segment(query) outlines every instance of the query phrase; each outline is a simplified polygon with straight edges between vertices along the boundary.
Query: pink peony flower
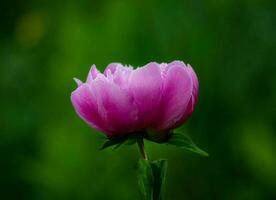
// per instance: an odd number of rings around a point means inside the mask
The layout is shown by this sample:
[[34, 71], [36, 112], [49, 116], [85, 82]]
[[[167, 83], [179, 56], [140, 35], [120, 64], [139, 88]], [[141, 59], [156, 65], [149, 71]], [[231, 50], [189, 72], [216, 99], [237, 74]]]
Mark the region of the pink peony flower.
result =
[[78, 88], [71, 93], [71, 100], [74, 107], [79, 116], [92, 127], [104, 133], [110, 138], [141, 132], [148, 132], [151, 139], [153, 137], [162, 139], [168, 132], [184, 123], [194, 110], [198, 95], [199, 86], [197, 77], [190, 64], [186, 65], [180, 61], [175, 61], [168, 64], [164, 63], [160, 64], [153, 62], [136, 69], [130, 66], [124, 66], [119, 63], [113, 63], [109, 64], [103, 73], [99, 72], [95, 65], [92, 66], [85, 83], [77, 79]]

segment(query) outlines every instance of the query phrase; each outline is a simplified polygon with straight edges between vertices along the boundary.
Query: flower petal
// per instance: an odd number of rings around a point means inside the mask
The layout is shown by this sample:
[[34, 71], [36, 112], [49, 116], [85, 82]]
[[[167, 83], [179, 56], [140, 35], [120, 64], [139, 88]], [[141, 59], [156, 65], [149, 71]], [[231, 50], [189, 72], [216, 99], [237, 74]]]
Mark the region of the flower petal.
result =
[[186, 68], [192, 79], [192, 94], [188, 104], [185, 112], [184, 112], [182, 117], [176, 125], [175, 125], [176, 127], [180, 125], [185, 122], [188, 118], [189, 117], [190, 117], [193, 112], [195, 108], [196, 102], [197, 104], [198, 96], [199, 84], [198, 79], [192, 67], [188, 64]]
[[104, 75], [108, 76], [107, 75], [107, 71], [111, 70], [109, 71], [113, 74], [114, 74], [118, 66], [119, 68], [119, 66], [123, 67], [121, 63], [110, 63], [106, 68], [104, 71]]
[[118, 63], [112, 63], [108, 65], [104, 72], [105, 76], [115, 84], [119, 86], [119, 87], [123, 89], [127, 89], [128, 87], [128, 83], [129, 77], [133, 69], [130, 65], [130, 67], [124, 67], [122, 64]]
[[193, 82], [193, 91], [194, 105], [197, 103], [198, 98], [199, 84], [197, 76], [190, 64], [188, 64], [187, 67], [187, 69], [189, 73], [192, 78]]
[[159, 111], [159, 105], [161, 97], [162, 86], [162, 82], [161, 71], [157, 63], [150, 63], [145, 66], [137, 69], [132, 72], [129, 79], [129, 86], [128, 90], [132, 95], [137, 106], [138, 110], [138, 115], [140, 126], [145, 129], [147, 126], [151, 125], [157, 116]]
[[73, 92], [72, 92], [71, 96], [71, 100], [74, 107], [78, 115], [91, 126], [96, 129], [103, 132], [108, 134], [108, 132], [105, 128], [105, 125], [98, 111], [97, 99], [95, 93], [91, 91], [90, 85], [86, 83], [84, 83]]
[[113, 133], [112, 137], [113, 136], [121, 135], [125, 133], [130, 132], [135, 130], [135, 123], [137, 119], [137, 108], [133, 105], [133, 100], [126, 91], [122, 90], [119, 86], [115, 84], [104, 76], [98, 76], [94, 81], [92, 85], [91, 84], [91, 89], [96, 91], [98, 100], [98, 106], [100, 115], [101, 113], [101, 117], [105, 121], [106, 129]]
[[90, 83], [96, 78], [99, 73], [100, 75], [100, 73], [96, 67], [97, 66], [93, 64], [91, 67], [89, 72], [87, 78], [86, 82], [89, 83]]
[[169, 64], [168, 68], [164, 82], [164, 86], [162, 100], [161, 109], [162, 107], [162, 113], [160, 118], [154, 127], [159, 130], [164, 130], [174, 128], [179, 122], [183, 117], [183, 115], [186, 115], [187, 106], [188, 106], [190, 99], [192, 95], [192, 89], [193, 85], [192, 83], [192, 79], [184, 63], [180, 62], [174, 62]]
[[75, 82], [76, 82], [78, 87], [82, 85], [84, 83], [82, 81], [76, 78], [73, 78]]

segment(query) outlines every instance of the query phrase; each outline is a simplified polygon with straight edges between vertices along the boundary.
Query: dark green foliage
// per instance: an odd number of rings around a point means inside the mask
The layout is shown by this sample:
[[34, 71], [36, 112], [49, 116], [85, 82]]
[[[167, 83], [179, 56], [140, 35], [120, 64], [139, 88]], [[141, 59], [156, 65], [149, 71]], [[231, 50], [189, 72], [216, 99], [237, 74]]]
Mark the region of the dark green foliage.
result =
[[[208, 156], [208, 153], [207, 153], [201, 149], [194, 143], [190, 137], [182, 133], [172, 131], [170, 136], [168, 140], [163, 142], [162, 144], [166, 144], [173, 145], [198, 154], [202, 156]], [[135, 134], [132, 134], [121, 137], [111, 138], [107, 138], [106, 140], [100, 149], [102, 150], [108, 148], [113, 147], [113, 151], [119, 147], [124, 144], [127, 145], [132, 145], [139, 141], [139, 140], [143, 140], [143, 138], [145, 134], [139, 133]]]
[[144, 200], [162, 200], [163, 198], [164, 187], [166, 170], [167, 170], [167, 161], [162, 159], [163, 160], [152, 161], [144, 160], [140, 159], [139, 162], [138, 182], [139, 184], [141, 193]]
[[154, 179], [153, 194], [153, 199], [156, 200], [162, 200], [163, 198], [165, 188], [164, 188], [166, 172], [167, 170], [167, 160], [161, 159], [163, 160], [159, 160], [151, 162], [151, 166]]
[[128, 138], [126, 137], [119, 137], [121, 138], [107, 139], [106, 140], [100, 149], [102, 150], [110, 147], [114, 147], [114, 149], [115, 149], [122, 145]]
[[141, 194], [144, 200], [152, 200], [153, 192], [153, 175], [151, 165], [151, 163], [147, 160], [140, 159], [138, 165], [138, 183], [140, 188]]
[[134, 134], [112, 138], [106, 138], [106, 140], [100, 149], [102, 150], [111, 147], [113, 147], [113, 150], [117, 149], [119, 147], [123, 144], [128, 145], [132, 145], [136, 143], [137, 141], [138, 140], [143, 139], [143, 133], [132, 133]]

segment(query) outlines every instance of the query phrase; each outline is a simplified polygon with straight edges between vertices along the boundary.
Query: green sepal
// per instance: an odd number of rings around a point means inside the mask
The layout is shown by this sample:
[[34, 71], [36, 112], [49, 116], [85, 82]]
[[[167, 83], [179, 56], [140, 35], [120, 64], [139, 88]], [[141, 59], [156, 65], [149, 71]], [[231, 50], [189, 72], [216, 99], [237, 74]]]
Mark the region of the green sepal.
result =
[[114, 149], [116, 149], [124, 143], [127, 139], [127, 137], [120, 137], [116, 138], [110, 139], [108, 137], [102, 146], [101, 146], [100, 150], [102, 150], [110, 147], [114, 147]]
[[150, 161], [141, 159], [140, 161], [139, 159], [139, 168], [138, 181], [140, 188], [141, 193], [144, 200], [162, 200], [163, 198], [164, 188], [163, 190], [165, 180], [165, 176], [167, 167], [167, 161], [163, 159], [155, 161]]
[[184, 149], [194, 153], [196, 153], [202, 156], [209, 156], [209, 154], [201, 149], [194, 143], [190, 137], [182, 133], [176, 132], [172, 133], [169, 139], [166, 143], [167, 144], [173, 145]]
[[119, 147], [124, 144], [127, 145], [131, 145], [136, 143], [139, 138], [143, 137], [144, 136], [140, 133], [134, 133], [134, 134], [123, 136], [111, 138], [106, 138], [106, 140], [102, 146], [101, 146], [100, 150], [103, 150], [110, 147], [113, 147], [113, 150], [117, 149]]

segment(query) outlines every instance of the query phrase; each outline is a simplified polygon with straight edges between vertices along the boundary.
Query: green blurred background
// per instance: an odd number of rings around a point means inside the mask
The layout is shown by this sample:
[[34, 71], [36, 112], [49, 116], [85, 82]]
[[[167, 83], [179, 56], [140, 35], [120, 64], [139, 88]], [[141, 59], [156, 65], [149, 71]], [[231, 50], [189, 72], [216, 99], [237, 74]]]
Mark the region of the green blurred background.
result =
[[237, 1], [223, 0], [193, 0], [183, 1], [179, 0], [161, 1], [138, 0], [58, 1], [11, 0], [1, 2], [0, 11], [0, 86], [1, 90], [0, 147], [1, 154], [0, 173], [0, 199], [32, 200], [109, 199], [119, 200], [140, 199], [135, 170], [139, 154], [136, 146], [125, 147], [115, 150], [98, 151], [103, 139], [100, 134], [88, 127], [75, 113], [70, 102], [70, 93], [77, 87], [71, 78], [78, 77], [84, 81], [91, 65], [95, 63], [102, 71], [108, 63], [115, 61], [140, 66], [152, 61], [169, 62], [178, 59], [190, 63], [197, 73], [200, 81], [200, 93], [199, 102], [195, 112], [183, 129], [193, 138], [196, 143], [210, 154], [210, 158], [203, 158], [173, 147], [146, 143], [146, 148], [152, 159], [167, 158], [169, 162], [165, 195], [167, 200], [276, 200], [276, 70], [275, 66], [276, 46], [276, 1], [260, 0], [241, 0]]

